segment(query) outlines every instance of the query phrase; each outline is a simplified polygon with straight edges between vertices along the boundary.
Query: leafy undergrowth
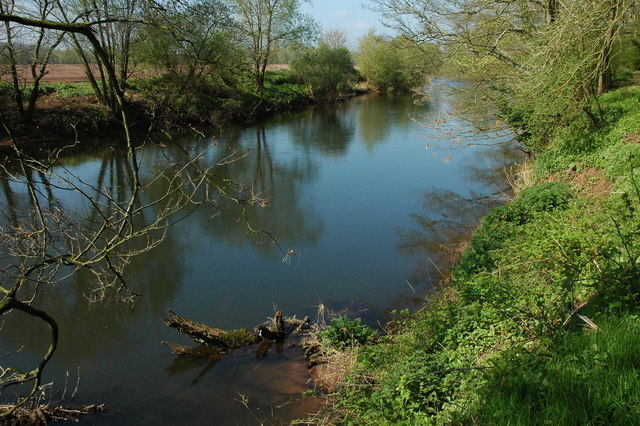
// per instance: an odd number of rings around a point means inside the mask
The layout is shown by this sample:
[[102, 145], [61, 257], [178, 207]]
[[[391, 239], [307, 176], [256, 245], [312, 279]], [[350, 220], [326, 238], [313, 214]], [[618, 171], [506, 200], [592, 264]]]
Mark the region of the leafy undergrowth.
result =
[[609, 93], [600, 99], [606, 125], [594, 131], [580, 131], [578, 127], [561, 129], [551, 145], [533, 162], [533, 184], [485, 217], [456, 266], [448, 289], [430, 299], [423, 311], [396, 319], [392, 332], [359, 350], [357, 366], [346, 379], [335, 400], [345, 423], [361, 424], [547, 424], [637, 424], [640, 414], [640, 178], [640, 88], [636, 86]]

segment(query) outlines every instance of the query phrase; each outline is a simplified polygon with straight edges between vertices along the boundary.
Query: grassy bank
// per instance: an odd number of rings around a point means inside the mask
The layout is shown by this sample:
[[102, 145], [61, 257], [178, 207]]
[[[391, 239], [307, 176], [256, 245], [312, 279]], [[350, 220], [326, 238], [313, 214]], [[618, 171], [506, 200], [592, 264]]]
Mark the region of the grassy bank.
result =
[[602, 108], [603, 125], [594, 130], [578, 122], [556, 130], [551, 141], [532, 162], [523, 166], [514, 200], [486, 215], [452, 273], [451, 281], [446, 290], [432, 297], [420, 313], [399, 315], [378, 343], [351, 349], [357, 367], [345, 378], [335, 399], [342, 422], [360, 424], [548, 424], [636, 424], [640, 416], [640, 197], [640, 87], [632, 86], [603, 95], [593, 108]]
[[[200, 83], [197, 89], [181, 90], [179, 81], [175, 81], [169, 76], [135, 79], [130, 81], [126, 94], [130, 110], [130, 120], [137, 129], [144, 130], [152, 124], [157, 127], [168, 128], [189, 124], [196, 125], [219, 125], [228, 121], [251, 121], [278, 111], [303, 107], [320, 101], [311, 97], [307, 86], [291, 77], [287, 71], [267, 71], [264, 89], [258, 94], [253, 89], [253, 82], [249, 79], [233, 86], [209, 78]], [[104, 106], [99, 103], [90, 84], [86, 83], [48, 83], [40, 86], [40, 95], [33, 124], [27, 125], [22, 123], [13, 105], [11, 86], [7, 83], [0, 83], [0, 99], [5, 107], [3, 114], [14, 134], [19, 136], [37, 138], [65, 137], [103, 132], [110, 129], [122, 131], [118, 119]], [[25, 91], [25, 97], [30, 96], [28, 87]]]

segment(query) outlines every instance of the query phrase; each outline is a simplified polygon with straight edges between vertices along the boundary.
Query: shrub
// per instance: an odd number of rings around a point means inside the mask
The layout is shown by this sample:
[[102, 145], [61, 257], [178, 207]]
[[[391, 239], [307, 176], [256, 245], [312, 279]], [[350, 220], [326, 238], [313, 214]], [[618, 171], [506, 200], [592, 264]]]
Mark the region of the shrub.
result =
[[367, 326], [362, 323], [360, 318], [350, 319], [346, 316], [342, 316], [331, 320], [331, 325], [325, 330], [319, 333], [320, 337], [324, 345], [340, 348], [344, 348], [355, 345], [361, 345], [369, 342], [377, 335], [376, 331]]
[[557, 182], [549, 182], [527, 188], [518, 195], [508, 207], [508, 212], [509, 221], [521, 225], [530, 221], [535, 215], [540, 213], [549, 212], [566, 207], [573, 194], [571, 186], [565, 183]]
[[398, 91], [408, 91], [425, 83], [428, 74], [439, 61], [439, 50], [433, 45], [420, 45], [404, 37], [397, 37], [393, 39], [379, 35], [372, 31], [360, 40], [359, 47], [360, 54], [357, 61], [363, 75], [371, 82], [382, 90], [389, 92]]
[[314, 98], [332, 98], [343, 92], [350, 90], [353, 83], [357, 80], [358, 74], [354, 67], [354, 63], [350, 53], [347, 48], [331, 48], [322, 44], [318, 47], [306, 52], [291, 63], [291, 69], [293, 74], [302, 81], [309, 86]]

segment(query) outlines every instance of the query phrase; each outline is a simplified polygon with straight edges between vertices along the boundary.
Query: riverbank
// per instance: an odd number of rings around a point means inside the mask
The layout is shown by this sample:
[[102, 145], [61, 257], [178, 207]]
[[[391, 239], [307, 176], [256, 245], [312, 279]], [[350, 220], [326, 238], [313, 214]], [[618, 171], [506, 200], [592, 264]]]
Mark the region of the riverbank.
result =
[[454, 269], [448, 287], [428, 300], [425, 309], [414, 314], [399, 313], [376, 344], [353, 348], [347, 353], [351, 372], [343, 377], [334, 398], [342, 423], [470, 424], [634, 424], [640, 416], [640, 377], [638, 373], [640, 338], [640, 265], [640, 87], [632, 86], [607, 93], [598, 100], [603, 123], [595, 130], [575, 122], [557, 130], [551, 142], [530, 162], [524, 165], [514, 182], [515, 199], [486, 215]]
[[[268, 116], [277, 112], [302, 108], [315, 104], [344, 101], [355, 95], [370, 92], [370, 88], [360, 85], [349, 92], [332, 99], [314, 99], [305, 85], [296, 81], [284, 69], [266, 72], [265, 87], [259, 95], [248, 86], [243, 90], [231, 90], [220, 85], [210, 84], [202, 88], [196, 95], [185, 98], [178, 93], [171, 93], [171, 87], [164, 77], [148, 77], [132, 79], [127, 93], [129, 121], [134, 132], [142, 132], [152, 128], [170, 129], [189, 126], [219, 126], [229, 122], [249, 122]], [[8, 125], [16, 139], [24, 145], [37, 145], [46, 142], [80, 137], [120, 133], [122, 129], [119, 119], [105, 106], [100, 103], [89, 83], [60, 76], [61, 81], [49, 81], [40, 86], [40, 94], [33, 123], [29, 125], [22, 124], [16, 111], [9, 108], [3, 113]], [[8, 108], [12, 104], [11, 89], [8, 83], [0, 83], [0, 97]], [[0, 145], [7, 145], [9, 141], [3, 129], [0, 133]]]

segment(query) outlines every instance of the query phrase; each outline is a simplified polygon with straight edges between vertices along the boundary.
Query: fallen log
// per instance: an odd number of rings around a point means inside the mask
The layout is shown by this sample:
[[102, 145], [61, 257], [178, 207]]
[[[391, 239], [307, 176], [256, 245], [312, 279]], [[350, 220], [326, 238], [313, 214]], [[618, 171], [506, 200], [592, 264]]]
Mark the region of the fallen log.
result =
[[264, 357], [273, 343], [282, 343], [288, 335], [294, 334], [298, 335], [309, 329], [310, 318], [305, 316], [302, 320], [294, 318], [284, 318], [281, 311], [276, 312], [272, 319], [256, 326], [253, 331], [245, 329], [225, 330], [205, 325], [169, 311], [169, 319], [164, 320], [165, 324], [192, 338], [202, 345], [195, 348], [165, 341], [161, 342], [170, 347], [174, 354], [187, 357], [207, 357], [213, 360], [219, 360], [230, 351], [262, 342], [257, 351], [258, 358]]
[[280, 342], [284, 341], [285, 337], [285, 326], [284, 321], [282, 317], [282, 312], [278, 311], [273, 318], [271, 327], [267, 327], [266, 325], [262, 324], [256, 327], [259, 336], [276, 342]]
[[185, 334], [192, 338], [199, 343], [209, 345], [223, 352], [247, 346], [259, 342], [261, 339], [258, 333], [250, 331], [244, 328], [235, 330], [224, 330], [202, 324], [181, 316], [169, 311], [169, 319], [165, 319], [164, 323], [170, 327], [175, 328], [181, 333]]
[[321, 371], [315, 368], [327, 363], [329, 359], [316, 333], [317, 327], [310, 327], [310, 319], [307, 315], [303, 319], [291, 318], [284, 318], [281, 311], [276, 312], [274, 317], [256, 326], [253, 332], [246, 329], [232, 330], [224, 330], [202, 324], [181, 316], [169, 311], [170, 319], [165, 319], [164, 323], [202, 344], [195, 348], [183, 345], [163, 341], [162, 343], [170, 347], [173, 353], [178, 355], [170, 369], [174, 371], [180, 371], [185, 368], [181, 363], [188, 362], [189, 368], [193, 368], [193, 361], [198, 362], [197, 366], [202, 366], [201, 362], [207, 364], [193, 380], [193, 384], [197, 383], [221, 359], [231, 351], [257, 343], [255, 354], [257, 359], [264, 359], [273, 348], [278, 352], [282, 351], [287, 337], [292, 338], [290, 344], [298, 346], [302, 349], [307, 366], [312, 371]]
[[[281, 316], [282, 320], [282, 328], [284, 329], [285, 335], [296, 334], [301, 334], [309, 330], [310, 317], [306, 316], [302, 319], [292, 318], [285, 318]], [[267, 328], [270, 330], [275, 332], [277, 327], [280, 327], [275, 323], [281, 321], [277, 319], [278, 315], [278, 311], [274, 317], [274, 318], [267, 321], [258, 325], [254, 329], [257, 333], [262, 329]]]

